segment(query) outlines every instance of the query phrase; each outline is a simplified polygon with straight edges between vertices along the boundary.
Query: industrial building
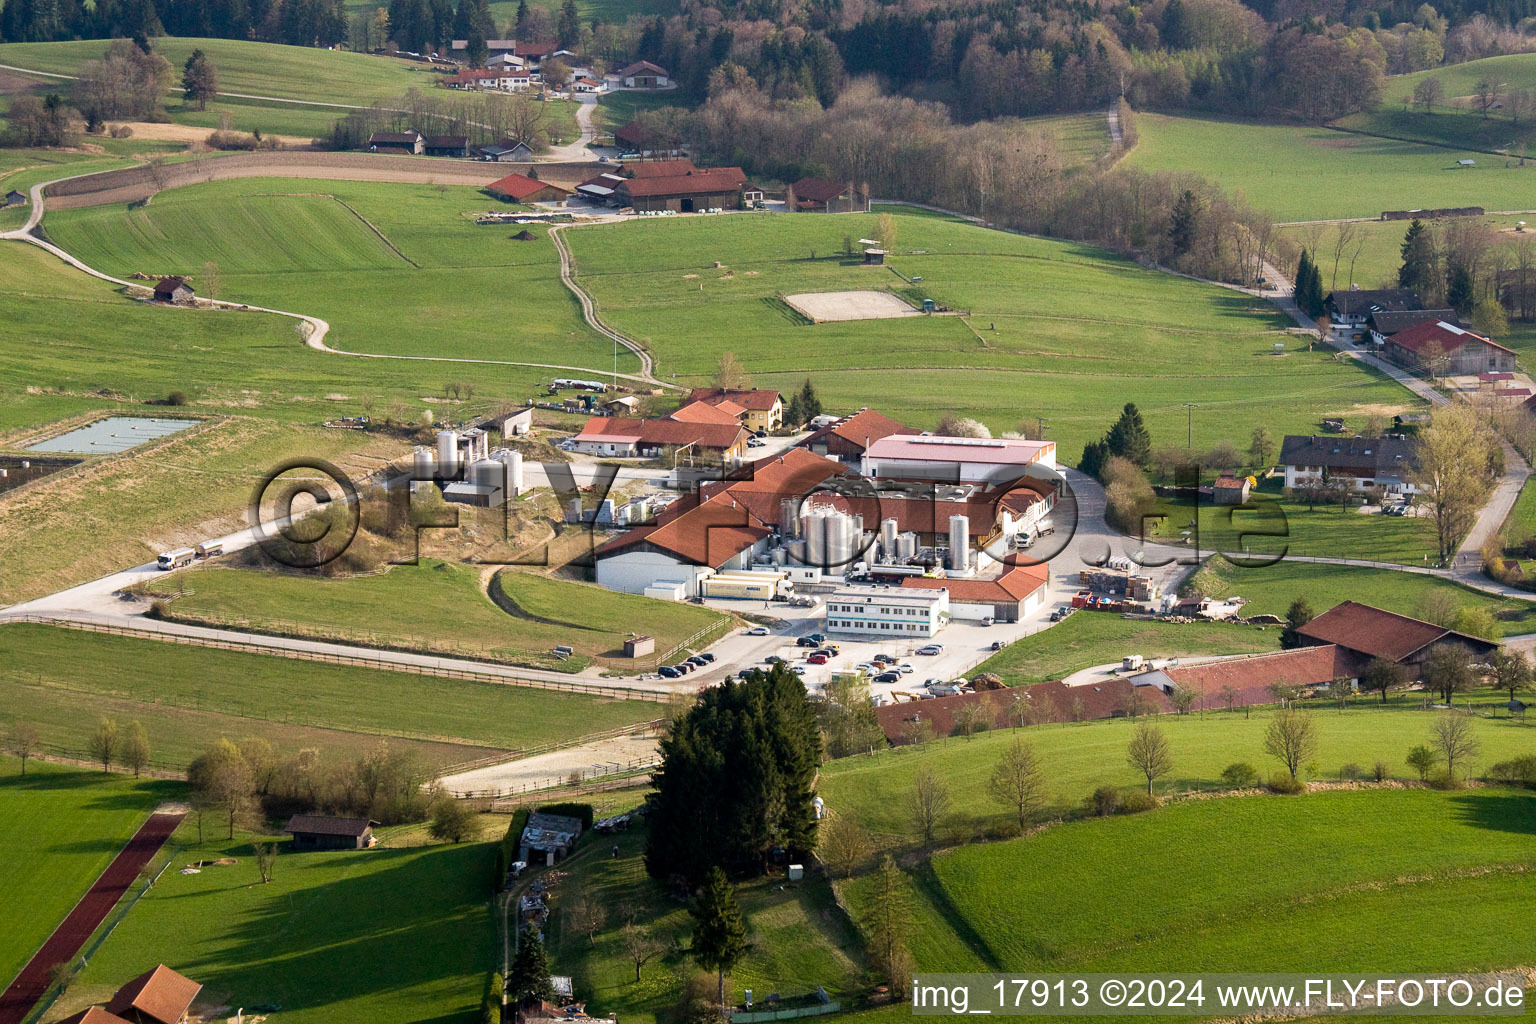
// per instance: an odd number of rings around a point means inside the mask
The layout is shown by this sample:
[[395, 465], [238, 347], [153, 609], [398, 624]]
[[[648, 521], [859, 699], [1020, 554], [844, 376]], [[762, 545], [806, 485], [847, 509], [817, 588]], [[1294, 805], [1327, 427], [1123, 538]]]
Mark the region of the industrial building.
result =
[[953, 483], [998, 483], [1019, 478], [1030, 468], [1056, 471], [1056, 444], [1050, 441], [957, 437], [937, 435], [912, 436], [891, 434], [869, 444], [861, 459], [861, 472], [866, 478], [941, 481]]
[[943, 587], [932, 590], [913, 590], [895, 587], [845, 588], [834, 591], [826, 600], [825, 628], [828, 633], [851, 634], [872, 634], [910, 638], [934, 637], [950, 617], [949, 591]]
[[450, 429], [439, 431], [436, 447], [418, 447], [413, 454], [411, 479], [418, 484], [436, 483], [441, 489], [445, 501], [479, 507], [497, 507], [525, 492], [522, 453], [506, 448], [489, 450], [489, 435], [484, 429], [476, 427], [462, 432]]

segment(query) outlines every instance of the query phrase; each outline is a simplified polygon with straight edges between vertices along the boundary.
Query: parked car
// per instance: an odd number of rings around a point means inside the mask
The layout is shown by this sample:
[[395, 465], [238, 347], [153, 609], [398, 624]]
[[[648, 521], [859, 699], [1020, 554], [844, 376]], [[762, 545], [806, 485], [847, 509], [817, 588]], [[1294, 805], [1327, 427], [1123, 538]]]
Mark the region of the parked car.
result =
[[904, 664], [896, 666], [896, 671], [903, 675], [913, 674], [914, 670], [912, 666]]
[[827, 637], [824, 633], [817, 632], [815, 633], [809, 634], [808, 638], [816, 643], [816, 644], [821, 645], [826, 643]]
[[1062, 616], [1060, 610], [1054, 610], [1049, 617], [1049, 621], [1053, 623], [1059, 622]]
[[893, 671], [882, 672], [874, 676], [873, 681], [877, 683], [895, 683], [900, 681], [901, 677], [900, 673]]
[[821, 642], [809, 636], [797, 637], [796, 645], [799, 647], [818, 647]]
[[695, 659], [701, 659], [705, 663], [712, 663], [716, 660], [716, 656], [712, 653], [708, 652], [702, 652], [694, 656]]
[[687, 663], [691, 664], [699, 668], [703, 668], [709, 662], [700, 655], [695, 655], [686, 659]]
[[820, 665], [825, 665], [829, 663], [829, 657], [825, 654], [818, 652], [810, 655], [807, 659], [807, 664]]
[[749, 439], [746, 443], [747, 447], [752, 448], [757, 448], [766, 446], [766, 442], [758, 438], [754, 437]]
[[941, 654], [943, 650], [943, 646], [939, 644], [929, 644], [921, 647], [915, 652], [919, 655], [928, 656], [935, 656]]
[[791, 673], [803, 676], [807, 671], [805, 667], [801, 665], [795, 665], [790, 668]]
[[769, 655], [764, 660], [764, 664], [777, 664], [784, 663], [785, 659], [777, 655]]
[[696, 666], [685, 661], [677, 664], [673, 667], [680, 673], [685, 675], [695, 670]]
[[658, 674], [664, 678], [677, 678], [683, 674], [675, 668], [671, 666], [662, 666], [658, 668]]
[[991, 651], [1001, 651], [1006, 646], [1006, 642], [1001, 640], [995, 641], [991, 644]]
[[986, 616], [981, 621], [982, 626], [991, 627], [994, 623], [994, 618], [991, 616]]
[[764, 626], [756, 626], [746, 631], [745, 635], [752, 636], [767, 636], [770, 632], [768, 628]]

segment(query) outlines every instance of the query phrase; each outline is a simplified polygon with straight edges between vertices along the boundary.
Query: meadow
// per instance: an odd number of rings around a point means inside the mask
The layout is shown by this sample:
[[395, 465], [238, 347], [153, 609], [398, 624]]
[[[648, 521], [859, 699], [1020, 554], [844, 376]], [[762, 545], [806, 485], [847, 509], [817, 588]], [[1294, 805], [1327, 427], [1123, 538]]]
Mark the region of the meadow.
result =
[[8, 984], [57, 926], [160, 801], [177, 797], [183, 788], [179, 784], [123, 776], [30, 760], [23, 777], [17, 759], [0, 755], [0, 811], [8, 825], [0, 833], [0, 985]]
[[[1484, 116], [1473, 97], [1479, 81], [1495, 82], [1503, 90], [1536, 88], [1536, 54], [1520, 53], [1491, 57], [1388, 78], [1381, 109], [1341, 118], [1335, 125], [1357, 131], [1471, 150], [1507, 152], [1518, 157], [1536, 132], [1536, 122], [1515, 123], [1503, 102]], [[1431, 114], [1412, 104], [1413, 91], [1422, 80], [1432, 77], [1440, 81], [1445, 96]]]
[[[904, 848], [918, 845], [907, 798], [919, 768], [931, 768], [946, 782], [952, 801], [952, 833], [966, 838], [979, 831], [1006, 828], [1010, 815], [988, 793], [987, 781], [997, 761], [1016, 738], [1028, 741], [1040, 757], [1045, 775], [1046, 817], [1073, 811], [1099, 785], [1146, 790], [1145, 779], [1126, 762], [1125, 749], [1138, 722], [1121, 718], [1018, 729], [996, 728], [967, 739], [957, 737], [842, 759], [823, 766], [817, 789], [834, 813], [853, 815], [883, 847]], [[1410, 746], [1429, 741], [1432, 715], [1421, 710], [1424, 695], [1408, 693], [1382, 705], [1378, 696], [1363, 694], [1344, 711], [1323, 702], [1304, 708], [1317, 733], [1318, 753], [1304, 773], [1308, 779], [1335, 779], [1342, 765], [1355, 764], [1368, 773], [1377, 760], [1387, 763], [1392, 778], [1418, 778], [1403, 760]], [[1276, 711], [1273, 707], [1225, 709], [1218, 697], [1210, 696], [1206, 711], [1155, 719], [1169, 741], [1173, 771], [1155, 784], [1159, 795], [1221, 788], [1220, 773], [1233, 762], [1247, 762], [1266, 775], [1283, 767], [1264, 752], [1264, 735]], [[1531, 751], [1536, 734], [1519, 719], [1475, 716], [1469, 720], [1482, 747], [1473, 770]]]
[[[366, 106], [379, 99], [400, 95], [412, 86], [426, 88], [438, 79], [426, 65], [399, 59], [344, 51], [227, 39], [157, 37], [153, 48], [173, 64], [178, 87], [182, 68], [194, 49], [202, 49], [217, 70], [220, 91], [330, 104]], [[97, 39], [60, 42], [0, 43], [0, 63], [56, 75], [74, 75], [82, 63], [102, 57], [110, 41]]]
[[284, 424], [236, 416], [215, 425], [41, 481], [0, 504], [0, 561], [7, 569], [0, 581], [0, 604], [20, 602], [94, 579], [107, 572], [153, 561], [159, 552], [234, 532], [245, 526], [244, 515], [254, 485], [273, 467], [292, 457], [324, 459], [352, 471], [378, 468], [377, 456], [397, 456], [402, 446], [376, 435]]
[[[612, 592], [596, 586], [511, 570], [502, 571], [489, 585], [524, 614], [515, 617], [488, 597], [480, 576], [494, 569], [424, 559], [415, 565], [395, 565], [379, 576], [320, 579], [257, 570], [201, 569], [150, 587], [150, 593], [172, 594], [167, 615], [177, 619], [328, 638], [347, 638], [366, 644], [465, 654], [489, 660], [576, 672], [596, 657], [623, 659], [622, 642], [633, 633], [655, 636], [658, 654], [724, 618], [707, 608]], [[550, 655], [554, 646], [573, 646], [576, 655], [561, 662]], [[184, 585], [187, 595], [174, 597]]]
[[[130, 210], [123, 204], [58, 211], [44, 218], [51, 239], [89, 264], [118, 276], [135, 272], [201, 275], [205, 262], [219, 265], [219, 297], [321, 316], [333, 326], [326, 344], [347, 351], [612, 368], [612, 344], [586, 328], [575, 300], [558, 280], [558, 255], [540, 227], [533, 241], [514, 241], [515, 226], [477, 226], [472, 217], [501, 205], [474, 187], [389, 184], [255, 178], [206, 183], [161, 193], [150, 206]], [[467, 375], [506, 380], [506, 372], [489, 365], [429, 367], [412, 370], [417, 379]], [[617, 369], [632, 373], [638, 361], [623, 351]], [[241, 232], [226, 230], [227, 217], [237, 217]], [[333, 366], [331, 373], [352, 373], [353, 365]]]
[[1237, 595], [1246, 598], [1245, 615], [1268, 614], [1283, 616], [1293, 599], [1304, 596], [1317, 613], [1349, 599], [1410, 616], [1423, 617], [1431, 603], [1448, 603], [1451, 607], [1484, 609], [1505, 624], [1505, 631], [1512, 634], [1531, 632], [1536, 613], [1536, 602], [1499, 598], [1438, 577], [1392, 570], [1284, 560], [1270, 566], [1243, 568], [1218, 555], [1210, 558], [1188, 581], [1199, 593], [1219, 599]]
[[[1091, 247], [982, 229], [950, 218], [897, 214], [898, 244], [886, 267], [865, 267], [841, 255], [844, 242], [875, 231], [876, 216], [758, 215], [667, 220], [578, 228], [565, 233], [583, 283], [613, 325], [650, 346], [663, 373], [694, 384], [708, 380], [723, 352], [733, 351], [760, 385], [791, 391], [809, 374], [829, 408], [871, 406], [919, 427], [930, 427], [945, 413], [962, 408], [998, 431], [1044, 428], [1070, 462], [1085, 441], [1100, 436], [1126, 400], [1137, 401], [1155, 438], [1184, 437], [1191, 399], [1197, 443], [1244, 437], [1262, 414], [1272, 430], [1312, 431], [1325, 409], [1347, 416], [1410, 407], [1416, 400], [1399, 387], [1320, 351], [1311, 353], [1282, 332], [1287, 325], [1271, 306], [1230, 291], [1152, 272]], [[781, 293], [880, 289], [966, 311], [970, 314], [808, 325], [779, 300]], [[1283, 360], [1271, 355], [1277, 340], [1289, 345]]]
[[[1155, 115], [1138, 114], [1139, 143], [1126, 160], [1147, 170], [1195, 172], [1230, 191], [1241, 190], [1250, 204], [1282, 221], [1352, 217], [1376, 217], [1386, 210], [1478, 205], [1492, 211], [1529, 208], [1536, 183], [1536, 161], [1522, 167], [1500, 157], [1308, 126], [1262, 124], [1249, 121]], [[1476, 159], [1475, 167], [1458, 167], [1459, 159]]]
[[[622, 1021], [649, 1024], [669, 1018], [681, 995], [684, 981], [698, 970], [684, 952], [694, 924], [685, 906], [671, 897], [666, 886], [646, 876], [642, 860], [643, 830], [618, 837], [619, 857], [610, 857], [611, 840], [605, 835], [563, 866], [569, 877], [560, 883], [546, 935], [552, 962], [560, 973], [571, 974], [576, 991], [588, 1001], [588, 1013], [618, 1013]], [[830, 885], [824, 876], [808, 874], [804, 883], [787, 886], [777, 872], [737, 885], [736, 893], [753, 939], [753, 948], [727, 979], [727, 991], [739, 998], [743, 989], [751, 988], [760, 999], [774, 991], [787, 998], [806, 994], [821, 985], [833, 999], [854, 997], [862, 988], [862, 943], [847, 917], [834, 905]], [[622, 925], [631, 911], [635, 920], [673, 948], [646, 966], [639, 983], [623, 946]], [[607, 924], [592, 940], [576, 929], [559, 909], [581, 891], [603, 902], [609, 910]]]
[[[994, 672], [1011, 686], [1061, 679], [1083, 669], [1119, 661], [1124, 655], [1140, 653], [1148, 657], [1167, 657], [1256, 653], [1276, 650], [1279, 636], [1274, 630], [1224, 623], [1200, 623], [1184, 624], [1150, 620], [1130, 620], [1110, 613], [1080, 612], [1055, 625], [1014, 641], [977, 667], [974, 672]], [[1070, 595], [1057, 595], [1063, 601]]]
[[[1156, 964], [1173, 971], [1296, 971], [1321, 962], [1338, 971], [1472, 970], [1523, 965], [1536, 931], [1519, 908], [1531, 900], [1529, 826], [1536, 796], [1492, 789], [1446, 793], [1421, 790], [1344, 791], [1287, 798], [1260, 796], [1183, 803], [1143, 815], [1071, 823], [1019, 841], [968, 847], [941, 854], [909, 875], [917, 910], [912, 946], [918, 969], [930, 971], [1125, 971]], [[842, 886], [855, 910], [867, 903], [870, 883], [864, 878]], [[1190, 841], [1220, 835], [1220, 842]]]
[[[0, 724], [23, 720], [36, 725], [46, 743], [80, 751], [99, 717], [105, 715], [125, 724], [138, 719], [147, 727], [156, 761], [185, 764], [217, 737], [262, 736], [284, 755], [311, 745], [335, 761], [354, 757], [383, 740], [410, 748], [434, 765], [471, 761], [493, 751], [513, 751], [649, 721], [659, 712], [656, 703], [299, 660], [29, 624], [0, 625], [6, 659], [0, 666]], [[124, 666], [154, 666], [154, 672], [123, 672]]]
[[[444, 1024], [476, 1021], [487, 975], [499, 950], [485, 892], [494, 857], [494, 845], [483, 841], [454, 845], [391, 845], [392, 830], [382, 830], [382, 845], [376, 849], [293, 853], [283, 841], [270, 883], [262, 885], [252, 857], [252, 842], [269, 838], [240, 832], [229, 842], [214, 828], [200, 844], [190, 820], [178, 829], [172, 867], [123, 920], [50, 1016], [59, 1016], [108, 997], [120, 984], [162, 962], [203, 984], [201, 999], [232, 1007], [280, 1006], [282, 1019], [297, 1024], [338, 1021], [421, 1022]], [[178, 869], [185, 863], [228, 856], [237, 862], [184, 876]]]

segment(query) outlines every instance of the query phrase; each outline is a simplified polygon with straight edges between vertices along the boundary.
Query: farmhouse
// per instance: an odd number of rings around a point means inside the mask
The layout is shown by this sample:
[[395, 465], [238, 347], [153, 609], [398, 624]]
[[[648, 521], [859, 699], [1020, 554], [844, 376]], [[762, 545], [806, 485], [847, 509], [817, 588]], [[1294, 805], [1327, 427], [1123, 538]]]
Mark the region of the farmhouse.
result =
[[156, 301], [178, 304], [190, 303], [194, 297], [194, 291], [190, 284], [183, 278], [179, 276], [169, 276], [160, 279], [154, 287], [154, 297]]
[[180, 1024], [186, 1019], [189, 1008], [202, 988], [200, 984], [163, 965], [159, 965], [124, 985], [106, 1004], [106, 1012], [114, 1018], [127, 1021], [131, 1024]]
[[594, 202], [603, 203], [611, 203], [614, 199], [618, 187], [625, 180], [622, 175], [611, 172], [603, 172], [578, 184], [576, 193]]
[[465, 70], [444, 80], [444, 86], [462, 91], [474, 89], [489, 90], [493, 89], [505, 92], [519, 92], [529, 90], [537, 79], [537, 73], [518, 68], [508, 68], [504, 67], [484, 70]]
[[877, 412], [866, 408], [852, 415], [821, 427], [801, 442], [801, 446], [817, 454], [830, 456], [850, 465], [858, 465], [870, 444], [883, 438], [894, 435], [915, 435], [919, 432]]
[[1413, 494], [1417, 489], [1407, 480], [1417, 452], [1417, 441], [1399, 437], [1351, 438], [1312, 435], [1285, 435], [1279, 459], [1286, 488], [1315, 487], [1327, 482], [1356, 492], [1376, 487], [1385, 488], [1389, 494]]
[[668, 71], [649, 61], [640, 60], [623, 68], [617, 74], [624, 89], [663, 89], [669, 87]]
[[[670, 414], [669, 418], [683, 422], [739, 425], [744, 409], [731, 403], [723, 403], [717, 406], [704, 402], [689, 402]], [[626, 399], [615, 400], [634, 402], [632, 397], [626, 395]]]
[[1414, 372], [1435, 376], [1474, 375], [1486, 372], [1514, 372], [1517, 368], [1516, 357], [1513, 351], [1482, 336], [1445, 321], [1422, 322], [1399, 332], [1386, 340], [1382, 353], [1388, 360]]
[[747, 434], [738, 423], [704, 423], [673, 419], [640, 419], [593, 416], [572, 440], [576, 451], [589, 454], [619, 457], [656, 457], [666, 451], [689, 456], [686, 461], [697, 462], [702, 455], [706, 461], [723, 462], [739, 458], [746, 449]]
[[9, 207], [22, 206], [28, 203], [28, 196], [24, 193], [18, 190], [12, 189], [5, 196], [5, 201], [4, 206]]
[[523, 204], [544, 203], [561, 203], [572, 194], [570, 190], [518, 173], [512, 173], [486, 186], [487, 191], [504, 200]]
[[834, 182], [810, 177], [797, 180], [790, 188], [794, 199], [794, 209], [799, 212], [822, 212], [826, 213], [869, 212], [869, 196], [867, 190], [856, 186], [850, 182]]
[[1363, 661], [1378, 657], [1402, 664], [1414, 680], [1418, 678], [1431, 650], [1439, 645], [1453, 643], [1465, 646], [1475, 658], [1486, 657], [1498, 648], [1497, 643], [1428, 622], [1351, 601], [1344, 601], [1296, 630], [1307, 646], [1334, 645]]
[[867, 447], [861, 461], [861, 472], [867, 478], [941, 481], [951, 483], [1001, 482], [1019, 477], [1031, 466], [1054, 471], [1056, 450], [1055, 442], [1018, 439], [988, 439], [934, 435], [893, 435], [875, 441]]
[[1457, 319], [1455, 311], [1451, 309], [1438, 309], [1434, 310], [1380, 311], [1371, 313], [1367, 318], [1366, 325], [1370, 333], [1371, 341], [1378, 346], [1382, 345], [1390, 338], [1402, 331], [1428, 321], [1444, 321], [1458, 327], [1462, 326]]
[[369, 152], [387, 152], [413, 154], [421, 154], [424, 150], [424, 138], [412, 128], [404, 132], [375, 132], [370, 135], [367, 145]]
[[740, 209], [742, 203], [741, 190], [748, 177], [739, 167], [695, 169], [679, 174], [649, 177], [635, 177], [621, 182], [616, 191], [617, 201], [640, 212], [668, 211], [686, 213], [714, 209]]
[[478, 147], [475, 152], [481, 160], [491, 162], [530, 162], [533, 156], [531, 148], [524, 142], [508, 138], [504, 138], [494, 143]]
[[336, 849], [366, 849], [376, 844], [371, 827], [377, 823], [364, 818], [351, 818], [304, 814], [298, 814], [291, 818], [284, 830], [293, 837], [292, 847], [296, 850]]
[[1414, 291], [1407, 289], [1393, 289], [1371, 290], [1352, 289], [1347, 291], [1334, 291], [1325, 298], [1325, 308], [1333, 322], [1353, 329], [1364, 327], [1371, 313], [1386, 311], [1405, 311], [1423, 308], [1423, 303]]
[[442, 135], [425, 137], [423, 143], [425, 154], [431, 156], [458, 157], [468, 157], [469, 141], [467, 136], [459, 135]]
[[688, 403], [702, 403], [722, 409], [737, 417], [748, 430], [770, 432], [778, 429], [782, 425], [783, 403], [781, 394], [775, 390], [748, 389], [694, 388], [688, 395]]

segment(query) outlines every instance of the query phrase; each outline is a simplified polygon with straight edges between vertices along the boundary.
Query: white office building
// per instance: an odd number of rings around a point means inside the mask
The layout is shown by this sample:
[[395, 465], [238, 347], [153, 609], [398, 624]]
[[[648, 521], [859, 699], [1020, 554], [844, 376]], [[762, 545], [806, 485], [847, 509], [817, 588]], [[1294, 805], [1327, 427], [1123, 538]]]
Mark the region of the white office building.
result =
[[949, 619], [949, 595], [947, 589], [929, 590], [910, 590], [894, 587], [857, 587], [837, 590], [828, 597], [825, 608], [825, 628], [828, 633], [847, 634], [869, 634], [892, 637], [932, 638]]

